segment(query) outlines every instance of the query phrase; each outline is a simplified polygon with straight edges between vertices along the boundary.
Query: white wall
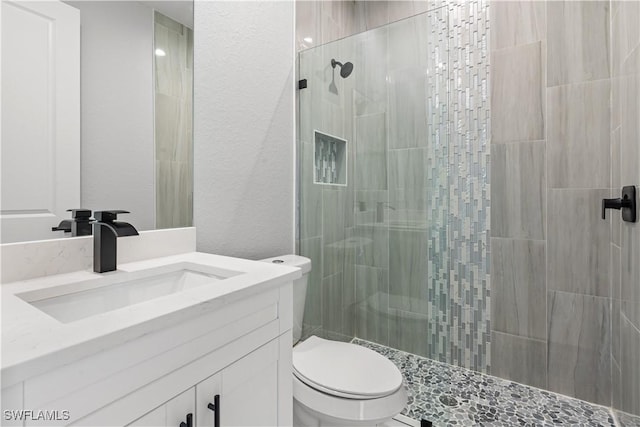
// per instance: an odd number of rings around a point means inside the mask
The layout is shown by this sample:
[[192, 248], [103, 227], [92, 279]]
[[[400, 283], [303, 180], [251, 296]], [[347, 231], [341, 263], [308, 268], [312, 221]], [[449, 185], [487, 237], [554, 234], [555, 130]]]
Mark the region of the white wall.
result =
[[234, 2], [217, 2], [195, 1], [194, 89], [194, 223], [197, 229], [197, 248], [201, 251], [256, 259], [293, 251], [294, 195], [293, 162], [294, 154], [293, 80], [294, 76], [294, 4], [290, 1]]
[[138, 230], [155, 229], [155, 168], [153, 102], [153, 10], [137, 2], [91, 1], [70, 1], [66, 3], [80, 9], [81, 16], [81, 202], [84, 207], [95, 209], [125, 209], [131, 211], [131, 215], [124, 215], [122, 219], [135, 225]]

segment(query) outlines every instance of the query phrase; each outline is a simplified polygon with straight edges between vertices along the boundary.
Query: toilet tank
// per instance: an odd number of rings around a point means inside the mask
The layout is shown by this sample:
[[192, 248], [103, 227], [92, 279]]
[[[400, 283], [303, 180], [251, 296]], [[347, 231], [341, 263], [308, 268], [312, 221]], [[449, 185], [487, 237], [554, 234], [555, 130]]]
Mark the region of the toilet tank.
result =
[[264, 259], [260, 261], [301, 268], [302, 277], [293, 282], [293, 346], [300, 340], [302, 333], [302, 326], [309, 276], [312, 266], [309, 258], [291, 254]]

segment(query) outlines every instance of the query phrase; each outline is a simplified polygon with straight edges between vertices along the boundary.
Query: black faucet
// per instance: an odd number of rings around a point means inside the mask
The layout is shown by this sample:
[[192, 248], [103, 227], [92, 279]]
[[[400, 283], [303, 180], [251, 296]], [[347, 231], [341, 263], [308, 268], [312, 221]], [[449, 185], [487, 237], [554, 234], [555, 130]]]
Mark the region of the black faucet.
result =
[[102, 273], [116, 270], [117, 266], [117, 238], [122, 237], [138, 235], [138, 231], [131, 224], [124, 222], [116, 221], [118, 214], [129, 213], [128, 211], [120, 210], [111, 210], [109, 211], [98, 211], [94, 212], [95, 222], [93, 222], [94, 226], [94, 272]]
[[71, 233], [72, 237], [90, 235], [92, 234], [91, 217], [91, 210], [85, 209], [68, 209], [67, 212], [72, 212], [72, 220], [62, 220], [57, 227], [52, 227], [52, 231], [63, 231], [66, 233]]

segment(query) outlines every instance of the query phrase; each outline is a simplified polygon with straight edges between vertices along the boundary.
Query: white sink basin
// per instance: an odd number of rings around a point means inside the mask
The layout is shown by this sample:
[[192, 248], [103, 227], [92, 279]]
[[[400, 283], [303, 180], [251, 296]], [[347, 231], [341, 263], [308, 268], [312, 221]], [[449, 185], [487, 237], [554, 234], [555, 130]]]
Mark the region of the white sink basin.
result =
[[62, 285], [41, 290], [22, 293], [17, 296], [47, 314], [63, 323], [67, 323], [147, 301], [164, 296], [181, 292], [198, 287], [213, 284], [238, 275], [244, 272], [214, 268], [204, 265], [183, 262], [155, 268], [132, 272], [117, 272], [94, 279], [69, 285]]

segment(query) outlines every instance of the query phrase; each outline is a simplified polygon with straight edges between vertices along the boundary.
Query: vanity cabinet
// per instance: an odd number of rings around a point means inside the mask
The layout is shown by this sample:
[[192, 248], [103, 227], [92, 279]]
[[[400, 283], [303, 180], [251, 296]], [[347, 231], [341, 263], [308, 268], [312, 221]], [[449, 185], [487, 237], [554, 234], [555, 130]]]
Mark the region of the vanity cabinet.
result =
[[[192, 427], [251, 426], [278, 426], [278, 394], [273, 392], [278, 389], [278, 341], [274, 340], [182, 393], [130, 424], [133, 427], [179, 426], [186, 421], [188, 413], [192, 415]], [[219, 422], [216, 426], [216, 412], [219, 417]]]
[[193, 427], [214, 427], [215, 414], [208, 406], [219, 394], [220, 426], [271, 426], [292, 424], [292, 286], [291, 282], [246, 296], [220, 299], [191, 308], [194, 312], [189, 319], [176, 323], [169, 317], [157, 321], [165, 323], [153, 333], [138, 334], [132, 329], [130, 339], [111, 346], [103, 343], [101, 349], [95, 349], [84, 358], [29, 378], [2, 391], [15, 398], [15, 409], [67, 410], [71, 417], [66, 420], [26, 420], [24, 426], [170, 426], [179, 427], [191, 413]]
[[[278, 425], [278, 396], [272, 390], [277, 390], [278, 378], [278, 343], [273, 341], [226, 368], [221, 372], [200, 383], [195, 387], [196, 395], [196, 421], [194, 425], [199, 427], [244, 426], [273, 426]], [[220, 396], [217, 409], [220, 420], [220, 425], [216, 426], [214, 421], [215, 412], [207, 408], [209, 404], [213, 404], [216, 395]]]

